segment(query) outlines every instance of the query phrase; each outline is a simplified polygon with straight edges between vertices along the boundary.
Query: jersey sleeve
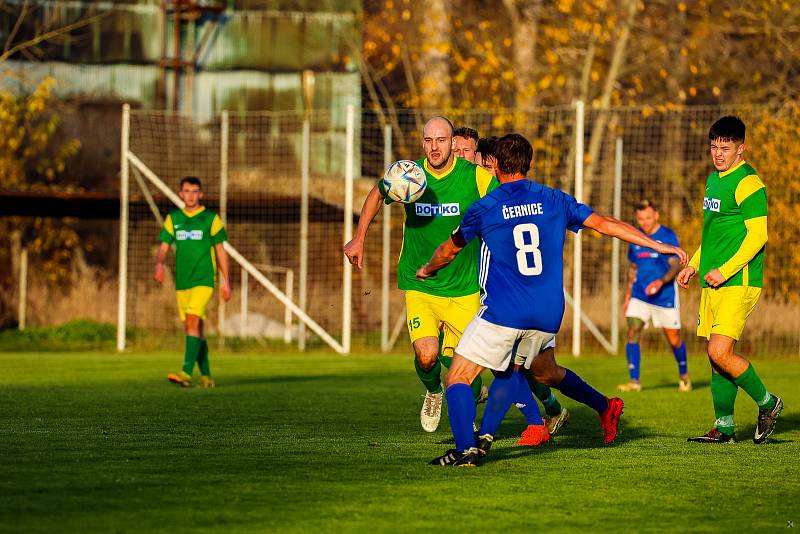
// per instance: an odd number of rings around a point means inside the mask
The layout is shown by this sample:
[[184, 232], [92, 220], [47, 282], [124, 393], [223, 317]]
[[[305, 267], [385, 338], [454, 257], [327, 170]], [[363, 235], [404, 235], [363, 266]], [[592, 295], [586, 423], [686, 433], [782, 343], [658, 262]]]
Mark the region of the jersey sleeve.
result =
[[481, 216], [482, 210], [478, 203], [473, 203], [468, 209], [458, 228], [457, 227], [456, 232], [460, 233], [465, 244], [469, 243], [474, 238], [481, 235]]
[[567, 217], [566, 221], [567, 229], [576, 233], [582, 228], [585, 220], [595, 212], [588, 206], [578, 202], [574, 197], [564, 192], [560, 192], [565, 205], [565, 210]]
[[214, 219], [213, 219], [210, 232], [212, 245], [216, 245], [228, 240], [228, 237], [219, 215], [215, 215]]
[[635, 260], [635, 256], [633, 250], [633, 245], [629, 244], [627, 248], [627, 258], [630, 263], [636, 263]]
[[479, 194], [481, 198], [499, 186], [499, 181], [485, 169], [479, 165], [476, 168], [476, 182]]
[[168, 214], [164, 221], [160, 234], [159, 238], [160, 242], [168, 244], [172, 244], [175, 240], [175, 235], [174, 228], [172, 220], [171, 215]]
[[736, 204], [740, 207], [742, 214], [744, 220], [760, 217], [767, 217], [767, 202], [766, 187], [757, 175], [753, 174], [747, 176], [738, 183], [735, 193]]

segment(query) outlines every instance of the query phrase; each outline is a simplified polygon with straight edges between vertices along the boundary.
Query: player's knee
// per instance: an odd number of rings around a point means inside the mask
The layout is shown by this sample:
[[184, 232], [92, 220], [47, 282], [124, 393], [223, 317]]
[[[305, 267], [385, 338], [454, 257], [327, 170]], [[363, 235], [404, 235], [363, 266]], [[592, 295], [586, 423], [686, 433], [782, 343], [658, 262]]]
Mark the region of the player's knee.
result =
[[633, 328], [629, 328], [627, 334], [627, 339], [629, 343], [637, 343], [639, 342], [640, 334], [640, 330], [638, 329]]
[[733, 348], [731, 344], [716, 342], [712, 340], [708, 342], [707, 352], [709, 359], [713, 362], [717, 362], [725, 359], [733, 355]]
[[551, 386], [556, 386], [559, 382], [557, 379], [557, 374], [554, 368], [546, 367], [546, 368], [533, 369], [533, 378], [538, 382], [544, 385]]
[[431, 371], [436, 364], [438, 358], [438, 354], [434, 352], [424, 351], [418, 351], [414, 354], [419, 367], [425, 372]]

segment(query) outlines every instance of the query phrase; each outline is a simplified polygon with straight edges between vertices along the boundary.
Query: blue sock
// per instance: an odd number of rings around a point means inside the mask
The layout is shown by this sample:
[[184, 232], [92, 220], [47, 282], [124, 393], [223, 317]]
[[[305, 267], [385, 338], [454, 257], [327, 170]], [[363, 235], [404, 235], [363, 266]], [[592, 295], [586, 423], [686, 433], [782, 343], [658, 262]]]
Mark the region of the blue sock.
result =
[[489, 394], [480, 429], [479, 435], [489, 434], [494, 436], [512, 403], [517, 400], [517, 383], [515, 379], [513, 371], [508, 371], [501, 373], [496, 373], [493, 381], [489, 389]]
[[[528, 383], [524, 376], [519, 372], [514, 372], [514, 378], [516, 381], [516, 388], [515, 403], [524, 416], [528, 425], [542, 425], [543, 423], [538, 405], [535, 399]], [[551, 397], [543, 402], [546, 404], [549, 400], [556, 400], [551, 391]]]
[[601, 415], [608, 407], [608, 399], [588, 384], [577, 375], [569, 369], [566, 369], [566, 375], [557, 387], [561, 392], [567, 396], [592, 408]]
[[454, 439], [455, 439], [456, 449], [462, 452], [476, 445], [475, 437], [473, 431], [473, 423], [476, 416], [476, 406], [470, 385], [466, 384], [454, 384], [446, 389], [446, 395], [448, 406], [448, 414]]
[[626, 348], [626, 355], [628, 363], [628, 368], [631, 381], [639, 381], [640, 377], [640, 368], [641, 352], [639, 343], [627, 343]]
[[687, 351], [684, 342], [678, 348], [674, 348], [673, 351], [676, 360], [678, 364], [679, 374], [682, 375], [688, 373]]

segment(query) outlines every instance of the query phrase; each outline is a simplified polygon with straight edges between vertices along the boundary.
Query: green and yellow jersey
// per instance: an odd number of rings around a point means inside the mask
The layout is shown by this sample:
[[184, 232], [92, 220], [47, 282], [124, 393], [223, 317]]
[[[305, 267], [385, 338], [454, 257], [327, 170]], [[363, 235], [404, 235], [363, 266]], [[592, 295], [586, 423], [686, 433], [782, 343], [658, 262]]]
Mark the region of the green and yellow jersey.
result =
[[763, 263], [767, 233], [767, 197], [766, 188], [753, 167], [743, 161], [725, 172], [714, 171], [708, 176], [703, 204], [704, 216], [701, 246], [692, 258], [689, 265], [693, 266], [700, 276], [703, 287], [709, 287], [703, 278], [710, 270], [718, 269], [727, 278], [723, 286], [763, 287]]
[[486, 169], [460, 158], [455, 158], [451, 166], [440, 174], [430, 168], [425, 158], [416, 161], [426, 172], [427, 186], [425, 192], [416, 202], [403, 205], [405, 212], [403, 243], [398, 266], [398, 287], [402, 290], [414, 290], [435, 296], [456, 297], [477, 293], [479, 289], [477, 272], [479, 247], [477, 241], [470, 243], [452, 262], [425, 281], [417, 281], [416, 270], [429, 260], [438, 246], [447, 239], [459, 225], [469, 206], [499, 185], [497, 181]]
[[202, 206], [198, 211], [188, 214], [183, 210], [173, 210], [166, 218], [160, 234], [160, 242], [169, 244], [176, 243], [176, 290], [182, 290], [200, 286], [215, 287], [216, 269], [216, 260], [214, 250], [214, 246], [228, 240], [227, 235], [219, 216]]

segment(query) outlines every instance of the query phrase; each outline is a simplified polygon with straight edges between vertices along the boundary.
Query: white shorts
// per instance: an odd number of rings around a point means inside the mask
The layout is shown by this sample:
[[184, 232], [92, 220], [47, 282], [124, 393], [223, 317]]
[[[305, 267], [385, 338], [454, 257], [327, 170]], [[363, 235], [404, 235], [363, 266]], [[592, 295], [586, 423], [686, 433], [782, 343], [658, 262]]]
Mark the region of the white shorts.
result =
[[505, 371], [509, 366], [513, 356], [518, 361], [524, 360], [525, 367], [530, 368], [533, 359], [542, 350], [554, 342], [555, 334], [533, 330], [522, 330], [496, 325], [476, 316], [467, 326], [455, 350], [459, 354], [471, 361], [483, 367], [498, 371]]
[[650, 322], [655, 328], [678, 329], [682, 328], [681, 327], [679, 302], [676, 297], [676, 306], [673, 308], [667, 308], [650, 304], [635, 298], [631, 298], [626, 311], [626, 318], [636, 318], [642, 320], [646, 327]]

